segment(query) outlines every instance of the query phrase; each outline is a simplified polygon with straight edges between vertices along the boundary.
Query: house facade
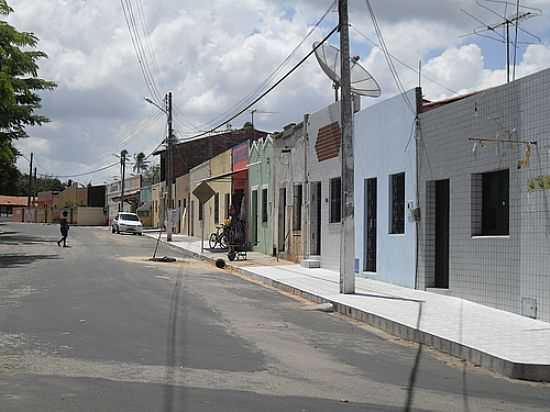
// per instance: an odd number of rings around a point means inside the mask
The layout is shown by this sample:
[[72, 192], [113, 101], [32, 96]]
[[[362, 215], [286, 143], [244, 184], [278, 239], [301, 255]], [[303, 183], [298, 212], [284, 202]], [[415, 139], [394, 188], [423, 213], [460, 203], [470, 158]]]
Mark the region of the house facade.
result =
[[419, 89], [407, 92], [406, 99], [399, 95], [369, 107], [355, 114], [354, 123], [354, 189], [355, 255], [359, 265], [359, 275], [388, 282], [407, 287], [414, 288], [416, 284], [416, 262], [417, 218], [415, 212], [417, 205], [416, 124], [418, 104], [421, 104], [421, 93]]
[[207, 241], [209, 235], [208, 228], [212, 219], [212, 215], [207, 203], [203, 204], [197, 197], [192, 194], [195, 189], [204, 181], [210, 177], [210, 162], [207, 160], [190, 170], [189, 176], [191, 196], [190, 203], [190, 230], [193, 236], [201, 237], [202, 224], [204, 224], [204, 237]]
[[305, 202], [307, 189], [305, 183], [307, 176], [305, 175], [306, 169], [305, 158], [306, 144], [304, 122], [298, 124], [292, 123], [285, 126], [281, 132], [272, 134], [273, 146], [273, 172], [272, 194], [273, 202], [273, 240], [274, 252], [279, 256], [292, 261], [298, 262], [304, 257], [304, 244], [306, 227]]
[[340, 114], [340, 103], [336, 102], [325, 108], [310, 115], [306, 123], [307, 145], [307, 171], [309, 191], [308, 196], [309, 209], [308, 214], [309, 220], [308, 227], [309, 233], [306, 245], [306, 253], [309, 257], [314, 256], [320, 256], [321, 267], [335, 270], [339, 270], [340, 264], [341, 199], [341, 166], [340, 155], [341, 137]]
[[547, 94], [550, 89], [550, 70], [545, 70], [510, 83], [438, 105], [430, 104], [424, 105], [417, 137], [418, 146], [419, 202], [422, 216], [419, 225], [419, 254], [418, 287], [468, 299], [486, 305], [540, 319], [550, 321], [550, 215], [550, 159], [547, 152], [550, 142], [550, 101]]
[[273, 204], [272, 181], [273, 155], [273, 139], [269, 136], [265, 138], [254, 141], [250, 148], [248, 172], [249, 182], [249, 197], [248, 227], [249, 231], [248, 235], [254, 251], [257, 251], [267, 255], [271, 255], [273, 251], [273, 226], [272, 218]]

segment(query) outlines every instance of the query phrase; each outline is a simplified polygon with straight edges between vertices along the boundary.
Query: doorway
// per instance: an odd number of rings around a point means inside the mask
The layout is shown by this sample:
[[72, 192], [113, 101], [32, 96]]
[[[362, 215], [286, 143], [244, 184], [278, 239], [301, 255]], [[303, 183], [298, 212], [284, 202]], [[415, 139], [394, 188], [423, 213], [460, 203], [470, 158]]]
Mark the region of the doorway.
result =
[[364, 180], [364, 190], [365, 220], [364, 227], [365, 235], [364, 266], [364, 270], [370, 272], [376, 272], [377, 264], [376, 260], [377, 248], [377, 178], [370, 178]]
[[311, 234], [310, 245], [310, 254], [314, 256], [321, 256], [321, 207], [322, 203], [321, 182], [310, 182], [311, 197], [310, 225]]
[[285, 230], [286, 212], [286, 188], [280, 188], [279, 192], [278, 219], [278, 252], [285, 252], [285, 242], [286, 234]]
[[449, 179], [436, 181], [435, 194], [436, 205], [435, 206], [435, 288], [449, 289], [449, 222], [450, 202]]

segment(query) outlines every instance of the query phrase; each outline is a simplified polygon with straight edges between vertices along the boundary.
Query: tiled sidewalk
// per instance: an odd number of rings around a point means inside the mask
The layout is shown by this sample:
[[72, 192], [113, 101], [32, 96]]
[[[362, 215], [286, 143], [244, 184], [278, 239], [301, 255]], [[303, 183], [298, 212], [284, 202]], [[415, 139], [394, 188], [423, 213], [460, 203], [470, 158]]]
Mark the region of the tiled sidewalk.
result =
[[[338, 311], [401, 337], [419, 342], [513, 378], [550, 381], [550, 323], [543, 322], [478, 304], [462, 299], [423, 291], [405, 288], [370, 279], [356, 278], [356, 295], [344, 295], [339, 293], [339, 273], [325, 269], [309, 269], [257, 253], [249, 252], [247, 261], [230, 262], [232, 267], [267, 284], [285, 289], [319, 302], [332, 302]], [[178, 235], [173, 238], [172, 245], [200, 256], [200, 240]], [[227, 258], [223, 253], [212, 253], [206, 248], [202, 256], [208, 259]]]

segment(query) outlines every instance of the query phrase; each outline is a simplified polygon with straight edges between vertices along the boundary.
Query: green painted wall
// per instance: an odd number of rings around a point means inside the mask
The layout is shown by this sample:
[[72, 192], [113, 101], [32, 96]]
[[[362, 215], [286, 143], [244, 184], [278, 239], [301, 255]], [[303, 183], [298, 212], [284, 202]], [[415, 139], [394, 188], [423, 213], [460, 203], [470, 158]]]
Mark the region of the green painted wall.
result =
[[249, 160], [249, 205], [248, 212], [249, 216], [248, 221], [249, 238], [253, 246], [253, 250], [268, 255], [272, 255], [273, 243], [273, 226], [272, 222], [273, 200], [272, 177], [272, 168], [273, 146], [271, 137], [268, 137], [262, 140], [255, 141], [250, 149]]

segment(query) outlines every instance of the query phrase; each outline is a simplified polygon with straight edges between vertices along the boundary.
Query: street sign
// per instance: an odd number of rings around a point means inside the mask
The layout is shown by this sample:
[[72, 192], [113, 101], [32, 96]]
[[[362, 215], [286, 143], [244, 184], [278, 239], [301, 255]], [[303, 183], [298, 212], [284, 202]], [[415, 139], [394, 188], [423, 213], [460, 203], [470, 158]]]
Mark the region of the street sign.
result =
[[215, 195], [215, 192], [210, 186], [207, 182], [202, 182], [192, 191], [193, 195], [198, 198], [199, 201], [204, 204], [205, 203], [212, 197]]

